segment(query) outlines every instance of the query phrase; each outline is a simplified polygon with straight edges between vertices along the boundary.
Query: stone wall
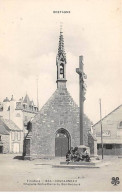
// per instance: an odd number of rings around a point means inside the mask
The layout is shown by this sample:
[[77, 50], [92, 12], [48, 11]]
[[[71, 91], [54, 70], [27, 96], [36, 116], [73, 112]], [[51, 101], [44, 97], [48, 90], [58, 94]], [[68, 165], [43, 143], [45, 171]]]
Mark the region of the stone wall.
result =
[[4, 154], [9, 153], [10, 149], [10, 135], [1, 135], [1, 141], [3, 144], [3, 152]]
[[[48, 101], [43, 107], [40, 112], [36, 115], [32, 122], [32, 136], [30, 140], [30, 155], [34, 157], [46, 157], [44, 156], [50, 157], [54, 157], [55, 155], [55, 138], [56, 134], [59, 129], [63, 129], [67, 131], [70, 136], [71, 142], [71, 147], [75, 147], [80, 145], [80, 140], [79, 119], [79, 109], [67, 90], [68, 89], [57, 89], [50, 99]], [[86, 145], [88, 145], [88, 137], [87, 135], [90, 128], [91, 123], [88, 118], [84, 115], [84, 126], [86, 134], [85, 136], [86, 140], [85, 141]]]

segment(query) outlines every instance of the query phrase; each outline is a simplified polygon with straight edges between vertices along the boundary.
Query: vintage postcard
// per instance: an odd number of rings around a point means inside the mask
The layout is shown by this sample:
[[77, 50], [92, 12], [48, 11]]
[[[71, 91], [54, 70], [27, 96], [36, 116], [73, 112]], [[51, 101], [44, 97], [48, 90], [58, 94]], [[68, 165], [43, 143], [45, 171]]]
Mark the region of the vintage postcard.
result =
[[0, 0], [0, 192], [40, 192], [53, 191], [62, 192], [66, 191], [73, 192], [122, 192], [122, 92], [121, 88], [122, 78], [122, 0], [45, 0]]

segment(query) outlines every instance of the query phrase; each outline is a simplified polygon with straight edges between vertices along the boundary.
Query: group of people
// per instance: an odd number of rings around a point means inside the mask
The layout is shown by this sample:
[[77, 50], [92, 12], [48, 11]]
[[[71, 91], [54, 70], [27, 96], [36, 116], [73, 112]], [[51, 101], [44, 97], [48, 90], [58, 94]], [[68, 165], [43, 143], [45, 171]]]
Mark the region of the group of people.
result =
[[78, 147], [73, 148], [75, 149], [71, 148], [72, 149], [68, 151], [66, 155], [66, 161], [69, 162], [76, 162], [83, 161], [90, 162], [90, 156], [86, 148], [85, 147], [85, 151], [82, 153], [81, 153], [78, 151]]

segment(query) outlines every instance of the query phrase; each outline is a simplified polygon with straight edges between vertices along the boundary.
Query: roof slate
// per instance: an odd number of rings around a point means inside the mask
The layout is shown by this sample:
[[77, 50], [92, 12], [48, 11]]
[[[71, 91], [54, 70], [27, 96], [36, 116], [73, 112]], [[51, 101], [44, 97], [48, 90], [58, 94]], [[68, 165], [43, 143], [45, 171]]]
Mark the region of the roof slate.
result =
[[26, 95], [23, 102], [24, 103], [30, 104], [30, 100], [28, 95], [26, 93]]
[[8, 131], [9, 130], [20, 131], [20, 128], [11, 120], [5, 119], [1, 119], [3, 122], [3, 126], [4, 124]]
[[[119, 109], [122, 105], [122, 104], [116, 108], [112, 111], [102, 118], [102, 121], [114, 112]], [[99, 122], [100, 124], [100, 120], [94, 124], [93, 127], [95, 127]]]
[[4, 126], [5, 125], [0, 124], [0, 134], [5, 135], [9, 135], [9, 133]]

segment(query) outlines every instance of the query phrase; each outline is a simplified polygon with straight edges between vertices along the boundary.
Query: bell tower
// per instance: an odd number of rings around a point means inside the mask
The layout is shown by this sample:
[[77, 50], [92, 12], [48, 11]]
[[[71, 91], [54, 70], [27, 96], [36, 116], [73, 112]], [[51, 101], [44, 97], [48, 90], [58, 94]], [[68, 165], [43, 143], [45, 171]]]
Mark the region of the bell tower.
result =
[[58, 53], [56, 58], [57, 72], [57, 79], [56, 84], [57, 82], [57, 88], [66, 88], [66, 80], [67, 82], [66, 77], [66, 54], [64, 48], [64, 41], [62, 29], [62, 25], [60, 28], [59, 44], [58, 49]]

